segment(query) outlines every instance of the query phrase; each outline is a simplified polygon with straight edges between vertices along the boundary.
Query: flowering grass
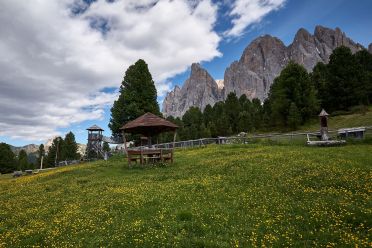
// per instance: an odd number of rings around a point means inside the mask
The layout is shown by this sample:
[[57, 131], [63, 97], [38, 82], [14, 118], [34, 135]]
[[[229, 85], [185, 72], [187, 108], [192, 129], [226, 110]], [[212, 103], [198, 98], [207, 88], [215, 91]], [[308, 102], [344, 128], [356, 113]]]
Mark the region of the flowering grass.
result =
[[164, 167], [160, 166], [128, 169], [126, 159], [117, 156], [107, 162], [103, 161], [61, 168], [35, 175], [15, 179], [5, 178], [0, 179], [0, 247], [171, 247], [277, 247], [281, 246], [308, 247], [348, 247], [353, 246], [366, 247], [371, 246], [372, 210], [371, 192], [372, 186], [372, 146], [364, 144], [327, 148], [318, 148], [298, 146], [250, 145], [211, 146], [204, 148], [176, 151], [174, 164]]

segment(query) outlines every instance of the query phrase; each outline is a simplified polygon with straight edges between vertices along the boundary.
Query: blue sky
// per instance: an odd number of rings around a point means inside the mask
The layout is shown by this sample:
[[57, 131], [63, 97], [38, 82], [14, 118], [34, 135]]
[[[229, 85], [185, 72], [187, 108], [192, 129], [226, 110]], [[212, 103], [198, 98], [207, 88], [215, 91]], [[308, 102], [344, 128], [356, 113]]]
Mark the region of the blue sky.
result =
[[[215, 79], [223, 79], [225, 69], [235, 60], [239, 59], [244, 49], [252, 40], [261, 35], [268, 34], [278, 37], [287, 45], [291, 43], [297, 30], [302, 27], [313, 33], [315, 26], [320, 25], [332, 28], [338, 27], [356, 42], [366, 46], [372, 42], [372, 18], [369, 12], [372, 8], [372, 1], [366, 0], [353, 1], [343, 0], [322, 1], [318, 0], [267, 0], [263, 2], [259, 0], [191, 1], [181, 0], [172, 2], [152, 0], [130, 1], [104, 1], [62, 0], [58, 4], [53, 1], [42, 1], [38, 4], [29, 4], [19, 0], [0, 3], [0, 21], [6, 24], [1, 26], [0, 49], [2, 56], [0, 60], [0, 93], [0, 130], [0, 141], [18, 146], [33, 143], [39, 144], [45, 142], [47, 138], [73, 131], [79, 143], [86, 143], [86, 128], [94, 124], [101, 126], [105, 131], [105, 135], [110, 136], [108, 126], [111, 104], [117, 96], [116, 92], [127, 67], [138, 59], [143, 58], [147, 61], [156, 83], [159, 95], [160, 106], [165, 93], [177, 85], [182, 85], [189, 75], [189, 67], [192, 62], [200, 62]], [[155, 30], [149, 24], [156, 23]]]

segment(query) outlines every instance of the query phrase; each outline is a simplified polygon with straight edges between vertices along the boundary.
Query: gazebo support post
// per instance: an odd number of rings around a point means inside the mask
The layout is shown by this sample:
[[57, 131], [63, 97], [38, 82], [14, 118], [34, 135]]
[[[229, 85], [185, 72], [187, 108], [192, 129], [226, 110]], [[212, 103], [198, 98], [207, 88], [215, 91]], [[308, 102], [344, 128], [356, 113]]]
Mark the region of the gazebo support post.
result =
[[123, 130], [122, 133], [123, 139], [125, 152], [127, 155], [127, 147], [126, 142], [125, 133]]
[[177, 133], [177, 131], [174, 132], [173, 144], [172, 148], [174, 149], [175, 148], [175, 144]]

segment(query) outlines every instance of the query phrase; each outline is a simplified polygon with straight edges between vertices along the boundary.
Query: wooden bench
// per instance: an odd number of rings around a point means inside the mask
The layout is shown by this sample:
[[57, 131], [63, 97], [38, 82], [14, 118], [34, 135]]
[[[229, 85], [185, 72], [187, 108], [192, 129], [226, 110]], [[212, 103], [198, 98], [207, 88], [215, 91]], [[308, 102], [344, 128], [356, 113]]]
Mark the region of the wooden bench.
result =
[[127, 153], [128, 162], [129, 168], [132, 164], [132, 162], [136, 162], [134, 163], [140, 162], [140, 164], [143, 164], [151, 162], [151, 163], [155, 163], [160, 161], [165, 162], [169, 161], [173, 164], [173, 149], [143, 149], [139, 150], [128, 150]]
[[143, 161], [143, 157], [141, 151], [142, 150], [128, 150], [127, 152], [128, 164], [130, 168], [133, 161], [134, 162], [137, 164], [138, 160], [142, 165]]
[[161, 152], [160, 157], [162, 162], [165, 162], [170, 161], [170, 163], [173, 163], [173, 149], [162, 149]]

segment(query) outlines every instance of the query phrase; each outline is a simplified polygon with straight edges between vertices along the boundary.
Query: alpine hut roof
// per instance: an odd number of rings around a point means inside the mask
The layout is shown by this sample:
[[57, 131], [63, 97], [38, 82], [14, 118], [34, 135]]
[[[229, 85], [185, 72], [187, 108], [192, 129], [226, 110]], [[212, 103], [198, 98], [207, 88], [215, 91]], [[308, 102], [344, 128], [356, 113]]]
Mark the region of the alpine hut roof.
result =
[[94, 125], [88, 128], [87, 129], [87, 130], [92, 131], [104, 131], [102, 128], [96, 125]]
[[120, 129], [126, 132], [132, 133], [136, 133], [145, 135], [150, 136], [161, 133], [162, 132], [175, 131], [178, 127], [178, 126], [171, 122], [148, 112], [134, 120], [127, 123], [122, 127]]
[[319, 115], [319, 117], [325, 116], [329, 116], [329, 115], [323, 108]]

